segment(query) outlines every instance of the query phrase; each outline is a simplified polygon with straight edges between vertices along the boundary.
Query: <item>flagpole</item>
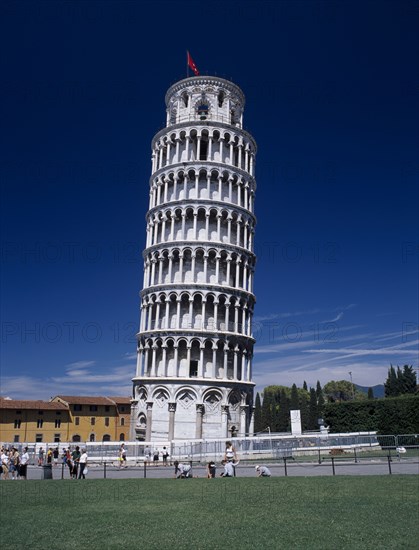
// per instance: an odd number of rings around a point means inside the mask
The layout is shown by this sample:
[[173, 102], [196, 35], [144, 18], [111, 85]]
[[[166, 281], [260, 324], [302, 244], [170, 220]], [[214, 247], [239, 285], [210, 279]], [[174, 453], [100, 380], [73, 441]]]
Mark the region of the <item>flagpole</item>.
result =
[[188, 79], [189, 75], [189, 71], [188, 56], [188, 51], [187, 49], [187, 54], [186, 69], [186, 76]]

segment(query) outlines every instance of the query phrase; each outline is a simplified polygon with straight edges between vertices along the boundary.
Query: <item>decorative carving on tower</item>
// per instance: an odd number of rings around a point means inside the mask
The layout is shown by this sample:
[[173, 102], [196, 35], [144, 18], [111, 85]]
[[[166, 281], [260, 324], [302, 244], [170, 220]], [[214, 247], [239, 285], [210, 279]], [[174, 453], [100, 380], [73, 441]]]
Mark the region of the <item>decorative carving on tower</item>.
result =
[[[239, 87], [221, 78], [198, 76], [182, 80], [170, 87], [166, 94], [167, 126], [156, 134], [152, 141], [152, 163], [146, 244], [144, 252], [144, 278], [141, 296], [141, 318], [138, 336], [138, 358], [136, 375], [133, 380], [135, 405], [133, 426], [146, 423], [146, 436], [151, 442], [160, 440], [229, 437], [232, 427], [239, 427], [239, 435], [249, 434], [253, 401], [252, 362], [254, 339], [252, 333], [252, 319], [254, 306], [253, 279], [256, 258], [253, 249], [253, 239], [256, 220], [254, 215], [256, 142], [242, 126], [245, 98]], [[132, 433], [132, 438], [142, 437], [142, 433]]]

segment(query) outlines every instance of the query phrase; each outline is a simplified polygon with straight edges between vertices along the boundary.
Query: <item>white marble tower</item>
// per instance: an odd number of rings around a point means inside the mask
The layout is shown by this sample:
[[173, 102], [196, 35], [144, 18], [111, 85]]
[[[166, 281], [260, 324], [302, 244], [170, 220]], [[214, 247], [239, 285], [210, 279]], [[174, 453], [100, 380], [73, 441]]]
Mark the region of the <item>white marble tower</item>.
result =
[[144, 253], [144, 281], [141, 296], [141, 319], [138, 337], [138, 358], [136, 375], [133, 380], [132, 423], [131, 437], [151, 441], [182, 439], [222, 438], [253, 433], [253, 404], [252, 359], [253, 352], [252, 319], [254, 306], [253, 281], [255, 262], [253, 243], [255, 225], [254, 204], [256, 184], [254, 175], [256, 144], [251, 135], [243, 129], [244, 95], [238, 86], [219, 77], [197, 76], [182, 80], [170, 87], [166, 95], [167, 125], [152, 139], [152, 174], [150, 180], [150, 201], [147, 216], [147, 238]]

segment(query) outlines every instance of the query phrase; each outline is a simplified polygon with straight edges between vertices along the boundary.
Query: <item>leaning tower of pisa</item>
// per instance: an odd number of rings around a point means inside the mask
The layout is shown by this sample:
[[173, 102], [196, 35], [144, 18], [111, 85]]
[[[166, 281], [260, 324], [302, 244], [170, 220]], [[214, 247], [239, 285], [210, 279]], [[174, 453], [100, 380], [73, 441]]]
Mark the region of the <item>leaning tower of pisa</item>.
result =
[[242, 436], [253, 431], [253, 404], [252, 357], [253, 353], [252, 318], [255, 301], [253, 286], [255, 259], [253, 248], [254, 229], [255, 165], [256, 143], [251, 135], [243, 129], [244, 95], [238, 86], [219, 77], [196, 76], [176, 82], [166, 93], [167, 124], [152, 140], [152, 168], [144, 263], [144, 280], [141, 295], [141, 318], [137, 349], [138, 355], [136, 375], [133, 379], [132, 438], [154, 441]]

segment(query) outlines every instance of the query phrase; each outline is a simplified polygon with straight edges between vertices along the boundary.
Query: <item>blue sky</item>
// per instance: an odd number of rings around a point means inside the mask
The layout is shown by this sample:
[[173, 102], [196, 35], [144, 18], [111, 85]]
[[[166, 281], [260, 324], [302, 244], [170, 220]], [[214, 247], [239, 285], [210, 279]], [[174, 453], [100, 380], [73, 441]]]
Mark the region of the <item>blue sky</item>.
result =
[[187, 48], [201, 72], [234, 79], [247, 96], [244, 124], [258, 142], [255, 248], [257, 252], [254, 378], [258, 391], [268, 384], [312, 384], [352, 376], [355, 383], [367, 386], [383, 383], [390, 363], [418, 365], [418, 102], [418, 2], [251, 2], [55, 2], [3, 2], [2, 110], [1, 303], [1, 394], [16, 398], [48, 398], [57, 394], [129, 394], [135, 369], [135, 335], [139, 322], [139, 298], [151, 162], [150, 141], [165, 122], [164, 93], [173, 82], [185, 77]]

